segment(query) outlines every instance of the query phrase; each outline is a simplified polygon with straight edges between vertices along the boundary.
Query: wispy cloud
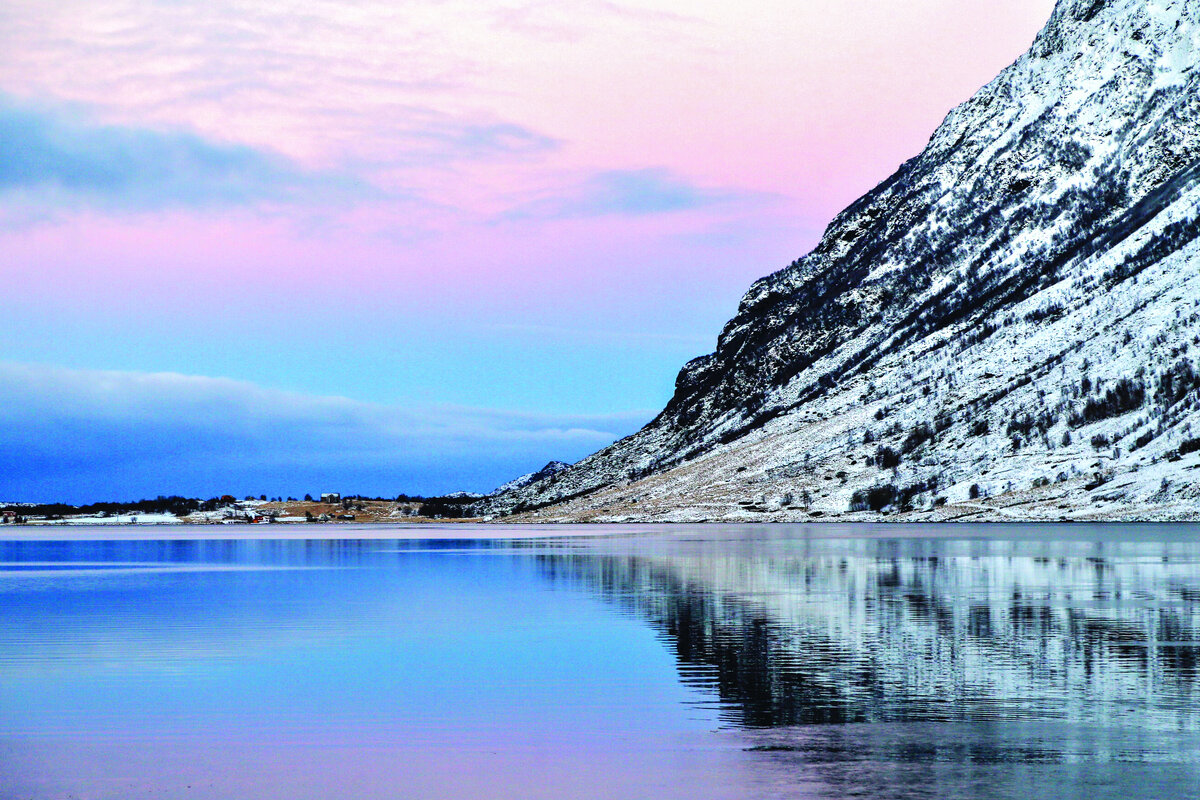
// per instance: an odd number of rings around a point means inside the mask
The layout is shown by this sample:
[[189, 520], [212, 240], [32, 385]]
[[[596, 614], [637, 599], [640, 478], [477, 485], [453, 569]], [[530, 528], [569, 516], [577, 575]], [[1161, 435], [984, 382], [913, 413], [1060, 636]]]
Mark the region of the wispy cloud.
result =
[[109, 209], [152, 210], [164, 208], [244, 205], [261, 201], [283, 202], [363, 196], [375, 193], [369, 186], [349, 175], [307, 170], [278, 154], [242, 145], [212, 141], [188, 132], [100, 124], [81, 108], [69, 106], [50, 107], [21, 104], [0, 96], [0, 197], [17, 198], [25, 205], [53, 206], [87, 204]]
[[539, 134], [527, 128], [509, 123], [474, 124], [468, 123], [438, 126], [411, 132], [412, 137], [426, 139], [453, 147], [455, 152], [467, 157], [476, 157], [484, 155], [542, 153], [556, 148], [558, 144], [554, 139]]
[[437, 492], [461, 488], [486, 490], [552, 459], [575, 460], [636, 429], [653, 415], [646, 411], [601, 415], [539, 414], [457, 406], [402, 407], [271, 389], [244, 381], [179, 374], [81, 370], [0, 361], [0, 499], [92, 499], [176, 492], [189, 494], [240, 493], [300, 494], [322, 485], [372, 493]]
[[755, 195], [700, 187], [664, 168], [647, 168], [634, 170], [615, 170], [599, 172], [559, 193], [542, 196], [518, 205], [504, 215], [508, 219], [522, 219], [532, 217], [556, 219], [594, 217], [611, 215], [628, 216], [642, 216], [691, 210], [752, 199]]
[[386, 155], [378, 159], [378, 166], [431, 166], [478, 161], [500, 161], [547, 154], [560, 148], [560, 141], [521, 125], [489, 118], [470, 117], [464, 118], [421, 107], [406, 107], [395, 110], [388, 118], [385, 135], [393, 143]]

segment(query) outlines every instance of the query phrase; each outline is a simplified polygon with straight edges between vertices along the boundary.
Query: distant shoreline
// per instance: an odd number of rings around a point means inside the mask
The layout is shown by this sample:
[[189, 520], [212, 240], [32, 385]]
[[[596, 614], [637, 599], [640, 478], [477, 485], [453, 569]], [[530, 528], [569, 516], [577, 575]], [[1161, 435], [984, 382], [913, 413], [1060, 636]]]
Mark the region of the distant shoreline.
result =
[[983, 541], [1011, 538], [1037, 540], [1049, 535], [1060, 539], [1065, 532], [1082, 542], [1094, 537], [1107, 540], [1118, 534], [1120, 539], [1161, 536], [1165, 530], [1184, 535], [1187, 541], [1197, 540], [1200, 524], [1192, 522], [1109, 521], [1025, 521], [919, 522], [892, 520], [831, 521], [782, 523], [572, 523], [484, 522], [475, 520], [408, 523], [327, 523], [272, 526], [181, 524], [89, 525], [0, 525], [0, 543], [75, 541], [349, 541], [353, 540], [482, 541], [624, 538], [628, 537], [676, 535], [685, 543], [691, 535], [738, 537], [748, 530], [770, 529], [782, 538], [811, 539], [972, 539]]

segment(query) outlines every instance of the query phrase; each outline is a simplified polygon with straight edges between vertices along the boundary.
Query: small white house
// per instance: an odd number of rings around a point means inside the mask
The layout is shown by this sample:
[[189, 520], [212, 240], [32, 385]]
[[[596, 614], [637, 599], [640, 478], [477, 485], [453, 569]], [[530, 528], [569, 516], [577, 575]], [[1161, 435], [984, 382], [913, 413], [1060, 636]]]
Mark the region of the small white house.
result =
[[341, 497], [340, 493], [321, 493], [321, 503], [337, 503], [341, 502]]

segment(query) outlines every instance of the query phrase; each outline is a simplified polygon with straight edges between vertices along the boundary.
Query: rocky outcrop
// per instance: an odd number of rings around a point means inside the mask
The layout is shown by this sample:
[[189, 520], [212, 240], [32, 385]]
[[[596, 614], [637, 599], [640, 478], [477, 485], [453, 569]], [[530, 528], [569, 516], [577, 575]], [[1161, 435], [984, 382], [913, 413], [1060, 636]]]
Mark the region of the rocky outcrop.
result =
[[502, 485], [492, 492], [491, 495], [501, 495], [517, 491], [533, 484], [545, 481], [563, 471], [569, 469], [570, 464], [559, 461], [551, 461], [538, 471], [523, 475]]

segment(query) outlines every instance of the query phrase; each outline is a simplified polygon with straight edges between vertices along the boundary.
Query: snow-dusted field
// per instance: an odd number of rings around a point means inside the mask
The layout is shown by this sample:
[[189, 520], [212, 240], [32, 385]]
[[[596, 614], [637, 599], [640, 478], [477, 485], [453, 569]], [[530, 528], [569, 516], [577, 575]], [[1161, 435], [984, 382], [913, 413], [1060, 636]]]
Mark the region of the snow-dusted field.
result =
[[617, 536], [622, 537], [648, 533], [662, 533], [662, 526], [596, 525], [494, 525], [474, 523], [361, 524], [343, 523], [287, 525], [214, 525], [179, 524], [171, 525], [72, 526], [52, 525], [0, 525], [0, 541], [71, 540], [101, 540], [105, 541], [142, 540], [350, 540], [362, 539], [397, 540], [508, 540], [576, 537]]
[[129, 514], [117, 514], [105, 517], [86, 515], [72, 515], [59, 520], [36, 520], [29, 524], [36, 526], [47, 525], [57, 526], [70, 525], [103, 526], [124, 525], [156, 525], [179, 524], [180, 520], [177, 516], [170, 514], [131, 513]]

